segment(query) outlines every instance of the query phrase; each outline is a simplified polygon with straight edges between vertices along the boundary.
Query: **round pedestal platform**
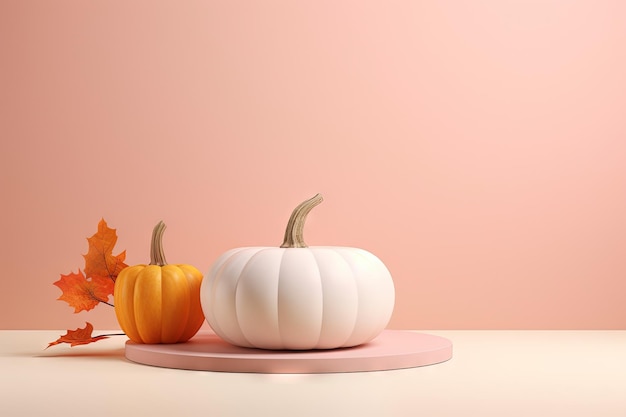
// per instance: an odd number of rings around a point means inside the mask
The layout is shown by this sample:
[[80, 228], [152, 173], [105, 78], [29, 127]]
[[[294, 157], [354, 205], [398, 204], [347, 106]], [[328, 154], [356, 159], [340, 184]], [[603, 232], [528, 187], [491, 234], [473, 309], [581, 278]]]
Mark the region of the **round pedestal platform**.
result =
[[180, 369], [211, 371], [262, 373], [328, 373], [389, 370], [416, 367], [444, 362], [452, 357], [452, 343], [443, 337], [407, 331], [385, 330], [376, 338], [370, 342], [357, 347], [327, 350], [287, 351], [277, 351], [237, 347], [227, 343], [211, 332], [200, 332], [188, 342], [177, 344], [140, 344], [130, 341], [126, 342], [125, 355], [127, 359], [141, 364]]

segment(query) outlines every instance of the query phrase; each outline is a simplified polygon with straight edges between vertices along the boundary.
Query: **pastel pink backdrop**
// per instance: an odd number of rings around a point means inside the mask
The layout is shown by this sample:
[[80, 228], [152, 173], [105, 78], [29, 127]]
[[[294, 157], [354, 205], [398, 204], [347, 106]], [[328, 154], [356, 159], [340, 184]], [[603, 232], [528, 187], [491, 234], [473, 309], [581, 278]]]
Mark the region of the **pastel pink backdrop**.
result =
[[457, 1], [79, 1], [7, 0], [0, 2], [0, 180], [2, 185], [0, 329], [73, 329], [89, 321], [98, 329], [118, 328], [112, 309], [104, 304], [80, 315], [58, 298], [61, 290], [51, 284], [61, 276], [82, 267], [87, 241], [101, 217], [119, 232], [118, 250], [126, 249], [128, 264], [147, 262], [150, 232], [158, 220], [166, 221], [165, 247], [170, 263], [192, 263], [204, 272], [224, 250], [242, 245], [280, 245], [286, 221], [294, 205], [320, 191], [326, 200], [310, 214], [304, 235], [309, 245], [347, 245], [365, 248], [379, 256], [392, 271], [398, 296], [390, 328], [433, 329], [626, 329], [626, 2], [617, 0]]

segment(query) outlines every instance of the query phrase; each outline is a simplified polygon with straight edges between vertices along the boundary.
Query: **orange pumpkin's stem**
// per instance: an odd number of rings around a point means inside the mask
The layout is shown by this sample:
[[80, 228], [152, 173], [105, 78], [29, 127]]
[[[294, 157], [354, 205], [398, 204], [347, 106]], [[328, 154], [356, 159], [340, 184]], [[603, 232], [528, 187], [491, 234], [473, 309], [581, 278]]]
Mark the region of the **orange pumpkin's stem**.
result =
[[167, 265], [163, 248], [162, 239], [164, 231], [166, 228], [165, 222], [161, 221], [154, 227], [151, 240], [150, 257], [150, 265], [155, 265], [162, 266]]
[[313, 208], [323, 201], [322, 195], [318, 193], [313, 197], [303, 202], [295, 208], [291, 215], [286, 229], [283, 244], [279, 247], [284, 248], [306, 248], [307, 246], [303, 239], [303, 230], [306, 217], [311, 210]]

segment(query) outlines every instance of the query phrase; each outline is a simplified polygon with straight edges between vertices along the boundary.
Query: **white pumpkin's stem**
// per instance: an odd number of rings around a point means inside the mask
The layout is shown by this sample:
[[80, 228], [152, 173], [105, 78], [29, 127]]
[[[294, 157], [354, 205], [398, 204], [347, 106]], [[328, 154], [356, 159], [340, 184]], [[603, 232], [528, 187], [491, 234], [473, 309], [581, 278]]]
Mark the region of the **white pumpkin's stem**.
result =
[[161, 221], [154, 227], [151, 240], [150, 255], [150, 265], [155, 265], [162, 266], [167, 265], [163, 248], [162, 239], [164, 231], [166, 228], [165, 222]]
[[283, 244], [279, 247], [284, 248], [306, 248], [307, 246], [303, 239], [303, 230], [306, 218], [311, 209], [320, 204], [323, 200], [322, 196], [318, 193], [313, 197], [303, 202], [295, 208], [291, 215], [286, 229]]

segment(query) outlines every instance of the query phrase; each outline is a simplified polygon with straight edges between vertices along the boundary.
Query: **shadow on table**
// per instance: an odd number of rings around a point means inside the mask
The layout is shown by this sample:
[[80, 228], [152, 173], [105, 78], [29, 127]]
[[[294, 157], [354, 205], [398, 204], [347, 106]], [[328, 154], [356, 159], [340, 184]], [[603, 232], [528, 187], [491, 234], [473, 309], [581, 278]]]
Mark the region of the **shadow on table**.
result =
[[39, 352], [31, 352], [31, 355], [19, 355], [22, 356], [29, 356], [41, 358], [80, 357], [92, 358], [96, 358], [96, 357], [109, 359], [124, 360], [124, 348], [116, 348], [106, 349], [106, 348], [95, 350], [96, 349], [84, 350], [80, 350], [75, 347], [67, 349], [74, 349], [72, 350], [68, 350], [66, 349], [61, 351], [57, 350], [56, 351], [46, 350]]

